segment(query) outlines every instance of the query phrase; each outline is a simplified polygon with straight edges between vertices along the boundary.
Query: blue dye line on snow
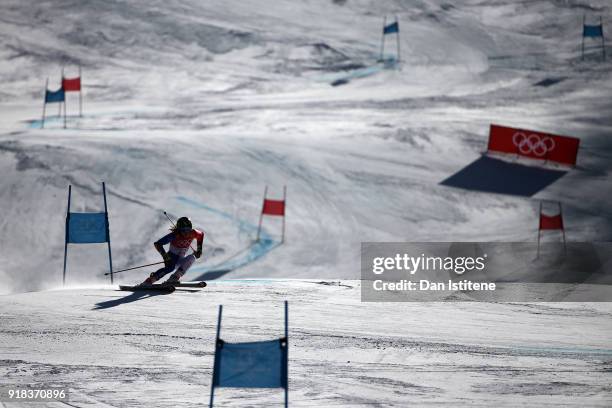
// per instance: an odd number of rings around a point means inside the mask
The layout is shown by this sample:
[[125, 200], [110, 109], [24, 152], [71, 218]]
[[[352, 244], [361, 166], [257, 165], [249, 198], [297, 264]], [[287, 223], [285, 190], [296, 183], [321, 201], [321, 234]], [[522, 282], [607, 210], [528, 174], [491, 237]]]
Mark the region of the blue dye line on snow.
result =
[[[41, 129], [42, 127], [42, 123], [43, 123], [42, 119], [35, 119], [27, 121], [29, 129]], [[52, 116], [45, 119], [45, 123], [63, 123], [64, 119], [63, 116], [59, 117], [60, 116]]]
[[[144, 112], [137, 110], [125, 110], [123, 111], [118, 111], [91, 113], [84, 114], [80, 116], [73, 113], [69, 114], [66, 119], [69, 125], [71, 120], [75, 119], [79, 120], [97, 118], [107, 118], [118, 117], [125, 120], [125, 116], [132, 115], [129, 119], [136, 120], [140, 119], [137, 115], [141, 113], [147, 113], [145, 110]], [[31, 119], [22, 121], [22, 123], [25, 122], [30, 129], [42, 129], [42, 119]], [[58, 123], [63, 124], [64, 119], [63, 115], [59, 116], [54, 114], [45, 118], [45, 124], [56, 124]], [[69, 127], [66, 129], [61, 130], [84, 130], [82, 129], [77, 129]], [[101, 131], [105, 129], [97, 129]], [[51, 129], [57, 129], [56, 127]]]
[[321, 80], [323, 82], [329, 82], [333, 84], [340, 84], [347, 83], [351, 80], [371, 76], [380, 72], [386, 69], [391, 69], [395, 68], [397, 62], [394, 57], [386, 57], [386, 58], [378, 63], [378, 64], [358, 69], [345, 73], [338, 75], [327, 75], [322, 77]]
[[[209, 273], [216, 272], [225, 273], [249, 264], [262, 257], [276, 247], [281, 244], [276, 241], [262, 228], [259, 241], [255, 242], [244, 250], [235, 254], [221, 263], [211, 266], [192, 267], [191, 271], [195, 271], [203, 273]], [[238, 225], [240, 231], [249, 232], [257, 232], [257, 226], [235, 217], [230, 214], [214, 208], [183, 196], [177, 196], [176, 200], [193, 207], [205, 210], [223, 218], [227, 219]]]
[[[73, 114], [69, 114], [66, 119], [68, 124], [75, 119], [79, 120], [91, 118], [97, 118], [105, 116], [110, 116], [110, 114], [99, 113], [101, 114], [84, 114], [80, 116]], [[63, 115], [61, 116], [53, 115], [45, 118], [44, 123], [47, 124], [58, 124], [58, 123], [63, 125], [64, 119]], [[30, 129], [41, 129], [43, 123], [42, 119], [32, 119], [25, 121]], [[66, 129], [61, 130], [74, 130], [69, 127]], [[116, 114], [121, 114], [121, 112], [117, 112]], [[57, 129], [56, 127], [51, 129]]]
[[[214, 214], [231, 221], [239, 226], [240, 231], [245, 232], [257, 232], [257, 226], [243, 220], [237, 218], [228, 213], [214, 208], [207, 205], [183, 196], [178, 196], [174, 198], [181, 202], [191, 206], [197, 208], [203, 209]], [[272, 239], [265, 232], [262, 228], [261, 236], [265, 238]]]
[[594, 348], [594, 349], [574, 347], [544, 347], [522, 346], [513, 346], [512, 349], [523, 351], [545, 353], [555, 353], [578, 354], [585, 354], [608, 355], [612, 355], [612, 349], [600, 349]]
[[274, 284], [280, 282], [295, 281], [292, 279], [219, 279], [214, 281], [215, 284], [220, 283], [224, 285], [245, 285], [243, 284], [252, 285], [263, 285]]
[[374, 74], [379, 72], [383, 70], [383, 67], [379, 66], [370, 66], [372, 67], [368, 67], [360, 69], [354, 71], [348, 75], [344, 76], [343, 78], [349, 79], [366, 77]]
[[205, 266], [193, 268], [193, 270], [205, 273], [208, 272], [228, 272], [246, 265], [253, 262], [262, 257], [280, 244], [276, 241], [260, 238], [259, 242], [254, 242], [250, 247], [239, 256], [231, 258], [213, 266]]
[[370, 67], [362, 68], [351, 72], [347, 74], [328, 76], [322, 78], [321, 82], [329, 82], [333, 84], [348, 83], [352, 79], [362, 78], [366, 77], [371, 76], [383, 70], [383, 66], [372, 66]]

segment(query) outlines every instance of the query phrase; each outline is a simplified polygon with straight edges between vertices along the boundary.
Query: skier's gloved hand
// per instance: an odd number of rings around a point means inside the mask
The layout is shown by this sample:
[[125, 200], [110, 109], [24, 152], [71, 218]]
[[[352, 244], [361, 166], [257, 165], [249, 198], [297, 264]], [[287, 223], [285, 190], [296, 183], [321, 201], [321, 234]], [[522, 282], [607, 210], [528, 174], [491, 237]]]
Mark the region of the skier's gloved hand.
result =
[[167, 266], [168, 266], [171, 261], [171, 257], [169, 253], [165, 252], [161, 254], [164, 262], [166, 267]]
[[195, 252], [194, 251], [194, 255], [196, 258], [200, 258], [202, 255], [202, 248], [200, 247], [199, 246]]

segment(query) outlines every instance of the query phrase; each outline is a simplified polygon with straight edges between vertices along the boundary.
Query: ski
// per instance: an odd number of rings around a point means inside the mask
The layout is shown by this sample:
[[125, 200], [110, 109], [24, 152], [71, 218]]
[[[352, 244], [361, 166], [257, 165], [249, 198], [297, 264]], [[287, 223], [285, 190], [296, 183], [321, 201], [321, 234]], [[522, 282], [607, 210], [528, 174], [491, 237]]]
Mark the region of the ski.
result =
[[207, 286], [207, 283], [204, 281], [195, 281], [193, 282], [181, 282], [177, 284], [167, 284], [176, 287], [185, 287], [198, 288], [202, 288]]
[[159, 291], [164, 292], [171, 293], [175, 291], [175, 287], [171, 285], [159, 284], [151, 284], [149, 285], [119, 285], [119, 289], [123, 291]]
[[166, 292], [171, 293], [177, 288], [203, 288], [207, 286], [207, 283], [204, 281], [197, 281], [193, 282], [166, 283], [143, 285], [119, 285], [120, 290], [128, 291], [147, 290], [153, 290]]

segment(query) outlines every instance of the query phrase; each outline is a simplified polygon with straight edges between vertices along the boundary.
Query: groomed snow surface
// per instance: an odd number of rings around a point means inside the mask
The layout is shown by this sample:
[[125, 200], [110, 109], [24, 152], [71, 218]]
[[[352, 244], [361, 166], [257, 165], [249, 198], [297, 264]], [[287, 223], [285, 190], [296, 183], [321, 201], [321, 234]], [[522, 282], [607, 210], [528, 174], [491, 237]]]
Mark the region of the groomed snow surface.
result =
[[[612, 306], [608, 303], [361, 303], [359, 290], [360, 242], [365, 241], [535, 241], [539, 200], [561, 200], [568, 241], [610, 241], [612, 237], [612, 61], [602, 62], [594, 40], [588, 40], [585, 61], [580, 56], [582, 18], [612, 27], [611, 7], [607, 1], [558, 0], [372, 1], [366, 0], [242, 1], [159, 1], [3, 0], [0, 9], [0, 349], [2, 382], [14, 384], [47, 382], [71, 388], [74, 406], [191, 406], [208, 401], [217, 306], [224, 304], [226, 340], [263, 339], [282, 335], [282, 300], [290, 304], [290, 401], [293, 406], [529, 405], [612, 406]], [[207, 232], [204, 257], [185, 278], [210, 280], [206, 290], [140, 298], [108, 286], [106, 248], [101, 245], [70, 246], [66, 289], [61, 287], [67, 187], [73, 185], [73, 211], [98, 211], [102, 208], [101, 181], [107, 182], [114, 269], [159, 261], [151, 243], [169, 230], [163, 210], [175, 217], [186, 215]], [[491, 123], [580, 137], [579, 165], [529, 197], [487, 193], [439, 184], [482, 157]], [[79, 63], [83, 73], [84, 116], [78, 117], [78, 95], [68, 94], [68, 129], [57, 116], [58, 105], [48, 105], [44, 130], [40, 121], [45, 78], [51, 90], [59, 88], [62, 65], [68, 78], [76, 75]], [[261, 242], [253, 244], [264, 186], [275, 199], [287, 184], [287, 240], [280, 245], [280, 220], [266, 220]], [[400, 17], [402, 63], [392, 68], [377, 63], [383, 15]], [[281, 393], [219, 390], [219, 405], [264, 406], [281, 401]], [[115, 284], [140, 282], [152, 268], [118, 274]], [[390, 36], [386, 57], [396, 48]]]
[[[533, 304], [445, 303], [360, 303], [359, 281], [251, 281], [213, 281], [200, 293], [177, 289], [172, 295], [151, 295], [115, 291], [109, 287], [48, 291], [0, 297], [2, 353], [0, 371], [4, 383], [16, 384], [35, 383], [68, 387], [72, 392], [70, 403], [76, 406], [131, 406], [190, 407], [207, 405], [211, 382], [218, 304], [224, 304], [221, 338], [229, 342], [271, 339], [284, 336], [283, 300], [289, 300], [289, 354], [290, 406], [308, 407], [431, 406], [611, 406], [610, 371], [610, 307], [606, 304], [547, 303]], [[282, 406], [282, 390], [238, 390], [223, 388], [216, 390], [216, 406]]]

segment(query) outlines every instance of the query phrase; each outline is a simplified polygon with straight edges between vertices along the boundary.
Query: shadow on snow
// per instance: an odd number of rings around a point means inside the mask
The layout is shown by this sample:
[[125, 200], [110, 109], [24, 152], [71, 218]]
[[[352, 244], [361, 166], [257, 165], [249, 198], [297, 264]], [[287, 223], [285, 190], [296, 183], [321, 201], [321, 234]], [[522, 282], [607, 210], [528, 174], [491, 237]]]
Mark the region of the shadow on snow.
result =
[[565, 175], [568, 171], [549, 169], [508, 162], [486, 156], [483, 156], [440, 183], [442, 185], [470, 190], [530, 197], [542, 190]]
[[133, 292], [128, 295], [124, 297], [101, 302], [97, 303], [93, 309], [94, 310], [100, 310], [110, 308], [144, 299], [156, 296], [167, 295], [171, 293], [167, 293], [153, 290], [149, 291], [142, 291]]

